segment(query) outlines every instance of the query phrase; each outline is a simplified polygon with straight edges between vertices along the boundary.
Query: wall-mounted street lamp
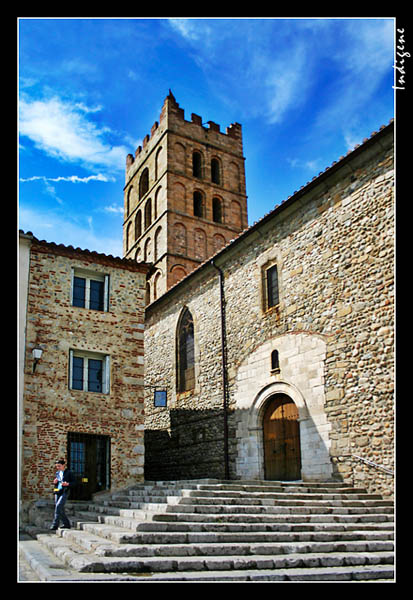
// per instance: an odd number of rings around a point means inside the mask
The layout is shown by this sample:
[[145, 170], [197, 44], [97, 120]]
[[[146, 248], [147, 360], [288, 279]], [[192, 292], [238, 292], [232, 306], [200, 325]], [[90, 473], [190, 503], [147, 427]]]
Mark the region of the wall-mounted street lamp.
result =
[[38, 362], [41, 358], [43, 351], [43, 350], [40, 346], [36, 345], [32, 350], [33, 364], [33, 373], [34, 373]]

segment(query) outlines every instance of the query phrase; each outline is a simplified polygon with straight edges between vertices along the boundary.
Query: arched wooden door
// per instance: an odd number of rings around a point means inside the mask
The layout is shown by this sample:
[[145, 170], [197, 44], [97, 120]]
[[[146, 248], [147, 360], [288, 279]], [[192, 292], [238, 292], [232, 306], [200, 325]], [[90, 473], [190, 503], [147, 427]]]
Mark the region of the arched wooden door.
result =
[[287, 395], [279, 394], [270, 399], [264, 414], [263, 423], [264, 445], [265, 477], [269, 480], [293, 480], [300, 479], [301, 473], [300, 436], [299, 431], [298, 410], [294, 402]]

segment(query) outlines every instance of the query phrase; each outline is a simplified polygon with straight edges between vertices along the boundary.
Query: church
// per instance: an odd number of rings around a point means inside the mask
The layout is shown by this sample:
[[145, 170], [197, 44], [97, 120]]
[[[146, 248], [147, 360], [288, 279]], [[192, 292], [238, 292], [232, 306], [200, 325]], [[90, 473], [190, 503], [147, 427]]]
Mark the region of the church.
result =
[[20, 233], [20, 382], [19, 393], [21, 486], [27, 501], [48, 494], [49, 469], [59, 453], [65, 456], [82, 483], [78, 488], [83, 499], [100, 490], [120, 488], [134, 481], [208, 478], [254, 480], [344, 481], [388, 496], [393, 494], [394, 444], [394, 122], [383, 127], [249, 227], [241, 124], [233, 123], [222, 132], [220, 126], [193, 113], [189, 121], [171, 91], [165, 100], [159, 118], [134, 154], [126, 156], [123, 235], [124, 259], [37, 240], [31, 233]]
[[[128, 156], [126, 171], [124, 241], [126, 257], [140, 256], [152, 265], [147, 281], [145, 323], [145, 479], [181, 479], [211, 477], [228, 479], [347, 480], [387, 494], [392, 487], [393, 449], [393, 290], [394, 203], [393, 122], [382, 128], [253, 225], [247, 228], [247, 208], [241, 124], [232, 124], [222, 133], [219, 125], [192, 114], [189, 122], [171, 92], [165, 102], [159, 119], [134, 156]], [[155, 401], [154, 390], [163, 391], [162, 402]], [[370, 463], [385, 467], [376, 470]]]

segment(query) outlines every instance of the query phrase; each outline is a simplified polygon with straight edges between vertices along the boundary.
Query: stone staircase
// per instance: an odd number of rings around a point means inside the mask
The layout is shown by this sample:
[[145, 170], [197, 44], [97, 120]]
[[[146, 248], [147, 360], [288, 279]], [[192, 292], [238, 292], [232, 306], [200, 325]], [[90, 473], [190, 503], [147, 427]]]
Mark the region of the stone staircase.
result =
[[67, 581], [212, 582], [319, 581], [394, 582], [393, 511], [392, 501], [343, 484], [263, 481], [223, 481], [206, 479], [174, 482], [148, 482], [105, 496], [96, 495], [92, 503], [78, 503], [75, 514], [71, 516], [73, 527], [69, 530], [37, 534], [37, 541], [25, 542], [24, 557], [37, 572], [40, 580]]

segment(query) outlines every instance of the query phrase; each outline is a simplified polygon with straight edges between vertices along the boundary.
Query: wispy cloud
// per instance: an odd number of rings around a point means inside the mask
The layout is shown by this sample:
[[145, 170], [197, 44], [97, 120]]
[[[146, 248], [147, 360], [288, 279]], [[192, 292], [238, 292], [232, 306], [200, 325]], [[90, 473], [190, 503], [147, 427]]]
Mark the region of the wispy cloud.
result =
[[25, 97], [20, 100], [20, 106], [19, 127], [21, 135], [30, 138], [36, 147], [48, 155], [66, 162], [73, 162], [90, 167], [102, 166], [114, 171], [123, 170], [127, 148], [121, 145], [112, 146], [108, 140], [110, 132], [110, 128], [97, 124], [89, 119], [89, 114], [99, 111], [100, 107], [89, 109], [83, 104], [66, 102], [56, 96], [43, 100], [33, 100]]
[[323, 166], [321, 160], [316, 158], [311, 160], [303, 160], [296, 158], [292, 159], [287, 157], [287, 162], [292, 168], [296, 168], [308, 170], [314, 172], [319, 169]]
[[[392, 72], [393, 44], [393, 19], [364, 20], [360, 19], [233, 19], [216, 20], [175, 18], [168, 21], [172, 29], [186, 41], [192, 57], [208, 78], [216, 92], [234, 106], [238, 101], [238, 109], [249, 116], [265, 116], [269, 123], [280, 123], [286, 115], [310, 102], [319, 107], [319, 120], [337, 125], [337, 119], [342, 122], [355, 115], [360, 106], [365, 107], [373, 96], [386, 73]], [[324, 66], [334, 71], [334, 87], [329, 87], [328, 82], [320, 80], [320, 75], [325, 73]]]
[[111, 204], [113, 205], [106, 206], [103, 208], [104, 212], [110, 213], [123, 215], [124, 213], [124, 207], [120, 205], [119, 205]]
[[69, 176], [50, 177], [42, 176], [34, 176], [27, 178], [20, 178], [20, 182], [29, 182], [36, 181], [40, 180], [46, 182], [60, 182], [83, 183], [88, 183], [91, 181], [110, 182], [114, 182], [116, 178], [101, 174], [84, 177], [78, 177], [77, 175]]

